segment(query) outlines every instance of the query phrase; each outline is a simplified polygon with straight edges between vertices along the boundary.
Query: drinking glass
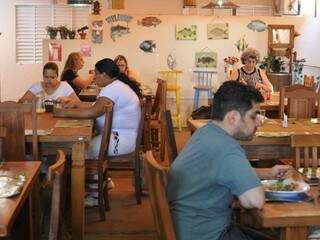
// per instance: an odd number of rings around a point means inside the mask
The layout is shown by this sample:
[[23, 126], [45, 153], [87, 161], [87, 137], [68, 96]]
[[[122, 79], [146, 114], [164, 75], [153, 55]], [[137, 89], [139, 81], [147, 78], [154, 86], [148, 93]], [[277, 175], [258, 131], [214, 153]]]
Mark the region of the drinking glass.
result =
[[258, 119], [260, 123], [260, 125], [263, 125], [264, 122], [266, 117], [265, 118], [266, 111], [263, 109], [262, 108], [259, 112]]

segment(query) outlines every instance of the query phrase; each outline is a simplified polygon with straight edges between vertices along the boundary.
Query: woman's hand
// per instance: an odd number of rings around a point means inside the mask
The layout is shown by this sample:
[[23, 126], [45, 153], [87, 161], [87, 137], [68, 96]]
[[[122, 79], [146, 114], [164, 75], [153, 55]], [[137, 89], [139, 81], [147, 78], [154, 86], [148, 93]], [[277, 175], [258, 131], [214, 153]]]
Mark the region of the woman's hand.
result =
[[76, 102], [72, 99], [68, 97], [59, 97], [57, 100], [57, 102], [61, 104], [63, 108], [76, 108], [77, 106]]
[[284, 179], [287, 175], [287, 174], [292, 168], [292, 166], [288, 165], [275, 165], [271, 170], [271, 174], [272, 178], [279, 179]]

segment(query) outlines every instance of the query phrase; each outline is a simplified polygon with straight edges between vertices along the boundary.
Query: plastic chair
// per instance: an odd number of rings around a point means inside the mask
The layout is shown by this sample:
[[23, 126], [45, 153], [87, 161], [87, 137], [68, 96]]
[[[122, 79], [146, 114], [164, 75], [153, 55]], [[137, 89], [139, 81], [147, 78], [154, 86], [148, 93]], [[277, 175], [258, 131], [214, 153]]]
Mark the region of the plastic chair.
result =
[[180, 132], [182, 128], [182, 121], [180, 113], [180, 90], [179, 79], [182, 73], [182, 71], [178, 70], [165, 70], [163, 71], [159, 71], [158, 73], [160, 78], [166, 81], [167, 85], [167, 92], [173, 92], [175, 95], [175, 103], [176, 111], [172, 113], [172, 117], [175, 122]]
[[206, 92], [208, 96], [208, 103], [213, 97], [212, 89], [213, 87], [212, 85], [213, 75], [218, 73], [215, 71], [209, 71], [205, 70], [203, 71], [199, 70], [195, 70], [194, 72], [193, 70], [193, 78], [196, 82], [196, 83], [193, 87], [195, 91], [194, 98], [193, 106], [193, 110], [197, 109], [199, 106], [199, 101], [200, 93], [202, 92]]

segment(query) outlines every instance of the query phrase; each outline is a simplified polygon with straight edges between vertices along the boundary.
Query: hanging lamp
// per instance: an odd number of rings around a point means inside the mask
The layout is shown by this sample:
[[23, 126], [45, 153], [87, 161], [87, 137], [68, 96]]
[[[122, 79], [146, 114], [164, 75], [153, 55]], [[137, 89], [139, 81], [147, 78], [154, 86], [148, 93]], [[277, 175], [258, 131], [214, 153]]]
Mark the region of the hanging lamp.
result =
[[69, 5], [73, 7], [86, 7], [91, 5], [92, 3], [92, 1], [90, 0], [68, 0], [67, 3]]
[[232, 14], [235, 15], [236, 15], [236, 9], [240, 7], [234, 3], [230, 1], [220, 0], [214, 0], [216, 1], [212, 1], [206, 5], [201, 8], [208, 9], [232, 9]]

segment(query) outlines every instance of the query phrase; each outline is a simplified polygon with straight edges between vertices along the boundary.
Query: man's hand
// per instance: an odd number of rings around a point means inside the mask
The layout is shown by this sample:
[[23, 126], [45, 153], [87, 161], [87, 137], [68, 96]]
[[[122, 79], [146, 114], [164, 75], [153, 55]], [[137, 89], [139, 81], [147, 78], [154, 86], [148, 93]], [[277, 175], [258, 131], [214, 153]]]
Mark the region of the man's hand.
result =
[[62, 105], [63, 108], [76, 108], [76, 102], [72, 99], [68, 97], [60, 97], [56, 100]]
[[284, 179], [286, 176], [288, 172], [288, 171], [292, 169], [292, 166], [288, 165], [275, 165], [271, 170], [271, 174], [272, 178], [279, 179]]

